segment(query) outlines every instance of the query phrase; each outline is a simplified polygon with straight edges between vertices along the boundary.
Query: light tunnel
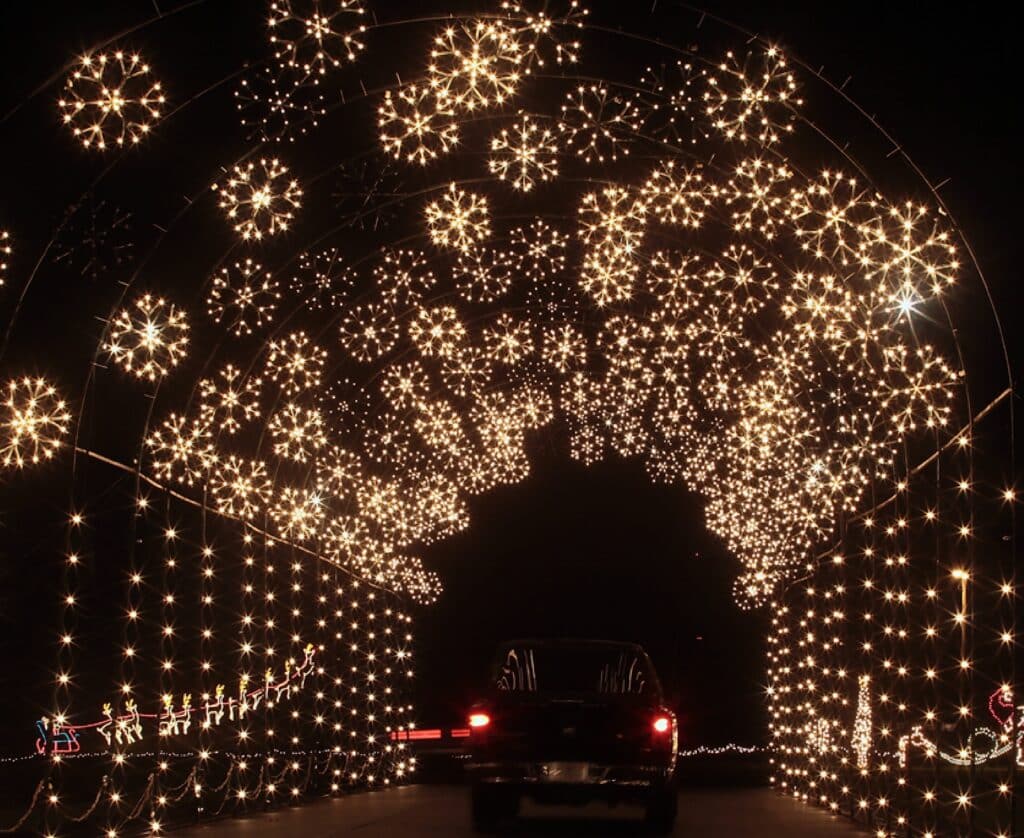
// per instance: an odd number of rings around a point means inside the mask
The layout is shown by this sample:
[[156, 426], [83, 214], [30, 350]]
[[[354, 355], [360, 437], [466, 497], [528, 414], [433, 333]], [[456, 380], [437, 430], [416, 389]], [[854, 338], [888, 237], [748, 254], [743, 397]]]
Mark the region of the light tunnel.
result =
[[[540, 435], [583, 464], [621, 457], [702, 497], [707, 528], [737, 560], [736, 606], [767, 611], [766, 688], [772, 782], [780, 792], [855, 818], [882, 835], [1013, 834], [1021, 750], [1016, 688], [1017, 610], [1012, 375], [1001, 327], [976, 260], [937, 188], [840, 85], [779, 46], [684, 5], [591, 13], [582, 3], [482, 3], [468, 11], [357, 0], [280, 0], [237, 4], [229, 31], [211, 2], [186, 2], [125, 24], [74, 56], [5, 117], [0, 130], [22, 157], [3, 208], [0, 461], [7, 561], [19, 564], [9, 669], [22, 673], [4, 729], [2, 766], [19, 798], [8, 825], [54, 836], [83, 823], [108, 835], [155, 833], [197, 818], [405, 782], [415, 775], [415, 614], [443, 595], [445, 580], [421, 556], [426, 547], [474, 525], [469, 502], [498, 486], [529, 482], [532, 444]], [[987, 346], [958, 340], [962, 321], [986, 323]], [[194, 65], [174, 57], [187, 46], [205, 57]]]

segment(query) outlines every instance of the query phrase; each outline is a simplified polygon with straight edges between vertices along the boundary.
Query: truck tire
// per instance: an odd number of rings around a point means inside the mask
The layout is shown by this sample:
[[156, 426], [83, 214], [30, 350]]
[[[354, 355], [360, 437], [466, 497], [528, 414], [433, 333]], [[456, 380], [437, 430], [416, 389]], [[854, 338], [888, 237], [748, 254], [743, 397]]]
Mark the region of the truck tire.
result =
[[484, 833], [492, 832], [505, 820], [514, 818], [518, 812], [519, 804], [518, 795], [511, 791], [503, 788], [481, 784], [472, 786], [471, 793], [471, 814], [474, 831]]
[[670, 784], [652, 791], [645, 808], [645, 824], [653, 834], [662, 835], [670, 835], [674, 830], [678, 809], [678, 799], [676, 789]]

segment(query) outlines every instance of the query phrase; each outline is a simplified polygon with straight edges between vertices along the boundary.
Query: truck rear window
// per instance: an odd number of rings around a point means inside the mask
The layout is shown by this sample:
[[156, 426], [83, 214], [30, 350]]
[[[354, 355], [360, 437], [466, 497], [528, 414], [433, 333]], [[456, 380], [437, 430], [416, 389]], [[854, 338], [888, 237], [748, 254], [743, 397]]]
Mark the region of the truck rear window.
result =
[[507, 647], [502, 650], [495, 670], [494, 684], [499, 691], [524, 692], [590, 693], [618, 695], [652, 695], [658, 688], [647, 656], [632, 648], [618, 647], [555, 645]]

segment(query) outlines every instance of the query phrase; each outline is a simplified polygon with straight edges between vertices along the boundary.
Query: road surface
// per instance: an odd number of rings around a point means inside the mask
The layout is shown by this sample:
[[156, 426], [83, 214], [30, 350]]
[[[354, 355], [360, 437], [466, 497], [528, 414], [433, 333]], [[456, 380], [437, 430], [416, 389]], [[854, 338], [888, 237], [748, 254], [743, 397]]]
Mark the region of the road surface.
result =
[[[232, 819], [174, 833], [182, 838], [426, 838], [468, 838], [475, 835], [469, 822], [467, 789], [457, 786], [411, 786], [327, 800], [244, 818]], [[709, 838], [741, 836], [752, 838], [816, 838], [865, 836], [846, 821], [782, 797], [766, 788], [726, 790], [688, 790], [681, 792], [679, 820], [674, 834], [691, 838]], [[526, 802], [519, 818], [500, 833], [515, 836], [573, 836], [577, 838], [620, 838], [641, 835], [639, 808], [594, 805], [582, 808], [540, 807]]]

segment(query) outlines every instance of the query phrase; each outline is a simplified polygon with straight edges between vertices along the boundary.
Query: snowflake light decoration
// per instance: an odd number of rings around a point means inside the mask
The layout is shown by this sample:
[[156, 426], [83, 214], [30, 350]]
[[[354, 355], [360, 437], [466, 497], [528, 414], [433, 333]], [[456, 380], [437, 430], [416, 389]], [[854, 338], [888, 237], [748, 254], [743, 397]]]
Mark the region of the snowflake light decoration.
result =
[[382, 395], [398, 410], [410, 410], [426, 404], [429, 400], [431, 393], [431, 383], [427, 372], [419, 361], [414, 360], [404, 364], [395, 364], [388, 367], [382, 377], [380, 387]]
[[640, 79], [640, 89], [635, 92], [633, 98], [638, 113], [643, 114], [643, 129], [652, 137], [680, 146], [697, 144], [698, 138], [706, 134], [706, 129], [698, 124], [699, 100], [694, 88], [699, 82], [704, 81], [705, 71], [697, 68], [693, 62], [678, 59], [667, 66], [647, 67]]
[[260, 378], [252, 376], [245, 376], [242, 370], [229, 363], [220, 372], [216, 378], [201, 379], [199, 383], [200, 417], [204, 425], [233, 434], [240, 430], [243, 424], [252, 421], [260, 415], [260, 398], [262, 383]]
[[586, 365], [588, 349], [586, 337], [578, 328], [570, 324], [564, 324], [546, 332], [543, 338], [541, 353], [546, 363], [563, 374], [582, 368]]
[[366, 45], [361, 40], [367, 27], [359, 22], [367, 12], [361, 0], [271, 0], [268, 24], [270, 41], [273, 46], [275, 59], [284, 66], [300, 70], [308, 76], [324, 76], [329, 69], [339, 67], [345, 61], [355, 61]]
[[508, 258], [512, 261], [514, 272], [534, 282], [539, 283], [557, 278], [566, 267], [568, 236], [542, 219], [536, 219], [528, 225], [515, 227], [511, 232]]
[[432, 307], [424, 307], [419, 310], [409, 326], [409, 336], [424, 357], [450, 358], [467, 336], [466, 329], [454, 307], [447, 305]]
[[212, 188], [219, 194], [219, 205], [243, 240], [260, 240], [267, 236], [272, 236], [287, 230], [294, 218], [295, 211], [301, 206], [302, 192], [297, 180], [288, 177], [288, 170], [277, 158], [261, 158], [258, 163], [252, 161], [235, 166], [231, 175], [223, 185], [214, 184]]
[[641, 118], [635, 102], [629, 98], [612, 93], [607, 86], [594, 84], [579, 86], [576, 90], [569, 92], [563, 105], [559, 125], [567, 151], [573, 152], [586, 163], [616, 162], [620, 155], [629, 155], [629, 144], [640, 128]]
[[556, 12], [551, 7], [535, 10], [528, 9], [526, 4], [513, 0], [503, 0], [501, 7], [523, 36], [529, 39], [527, 46], [530, 62], [541, 68], [547, 63], [544, 54], [548, 46], [552, 47], [556, 63], [573, 65], [579, 62], [582, 44], [578, 39], [566, 40], [559, 37], [559, 29], [582, 30], [590, 11], [577, 0], [572, 0], [564, 7], [564, 11]]
[[120, 147], [139, 143], [161, 116], [166, 100], [160, 82], [152, 79], [149, 65], [144, 62], [138, 53], [115, 52], [81, 56], [77, 67], [65, 82], [64, 95], [57, 101], [63, 121], [85, 148], [106, 149], [111, 145]]
[[599, 193], [590, 193], [585, 196], [579, 210], [581, 239], [587, 247], [580, 279], [581, 285], [592, 297], [599, 308], [632, 298], [638, 268], [638, 252], [646, 230], [647, 205], [628, 190], [620, 187], [607, 187]]
[[59, 398], [55, 387], [42, 378], [25, 378], [8, 381], [0, 426], [0, 463], [6, 468], [20, 469], [29, 464], [36, 464], [52, 458], [61, 446], [70, 426], [71, 416], [64, 401]]
[[417, 303], [437, 284], [437, 277], [430, 267], [427, 255], [419, 250], [403, 248], [387, 248], [381, 253], [381, 257], [373, 269], [374, 278], [383, 300], [393, 306], [407, 307]]
[[172, 413], [146, 439], [146, 446], [149, 451], [152, 471], [162, 480], [175, 481], [190, 486], [205, 479], [216, 460], [211, 428], [203, 422], [190, 420], [188, 416]]
[[276, 283], [269, 272], [265, 272], [260, 264], [248, 258], [243, 262], [237, 262], [230, 266], [224, 266], [213, 278], [207, 301], [208, 314], [215, 322], [224, 324], [238, 336], [251, 334], [271, 321], [281, 296]]
[[299, 256], [298, 267], [289, 283], [288, 292], [300, 299], [303, 305], [314, 311], [327, 311], [340, 309], [347, 300], [356, 283], [356, 276], [351, 267], [346, 265], [338, 248], [329, 247], [314, 251], [305, 251]]
[[641, 189], [641, 196], [648, 211], [662, 224], [687, 228], [699, 228], [712, 201], [700, 172], [687, 170], [676, 166], [676, 161], [671, 160], [654, 170]]
[[298, 83], [294, 77], [294, 71], [270, 66], [262, 66], [241, 79], [235, 91], [235, 100], [241, 126], [247, 130], [247, 139], [262, 142], [293, 142], [319, 125], [320, 119], [326, 114], [326, 97], [318, 86]]
[[491, 230], [487, 197], [463, 190], [453, 182], [449, 186], [442, 198], [429, 203], [426, 208], [425, 215], [429, 233], [432, 241], [439, 247], [450, 248], [466, 252], [475, 244], [489, 238]]
[[211, 472], [210, 486], [215, 506], [220, 513], [245, 520], [254, 520], [266, 509], [273, 496], [273, 483], [263, 462], [258, 460], [248, 460], [234, 455], [230, 455]]
[[285, 487], [275, 499], [269, 510], [271, 518], [275, 521], [283, 537], [300, 541], [307, 541], [315, 537], [322, 529], [326, 514], [324, 499], [315, 489]]
[[484, 345], [494, 361], [510, 366], [516, 365], [532, 352], [534, 348], [529, 321], [517, 319], [507, 311], [497, 317], [483, 332]]
[[320, 411], [315, 408], [308, 408], [290, 401], [271, 417], [268, 426], [268, 430], [274, 442], [273, 451], [279, 457], [303, 464], [327, 444], [324, 419]]
[[784, 55], [774, 46], [747, 57], [747, 61], [756, 64], [752, 72], [730, 50], [717, 69], [721, 75], [711, 75], [708, 79], [708, 88], [703, 97], [706, 115], [712, 119], [714, 125], [727, 139], [745, 142], [755, 138], [763, 147], [777, 143], [782, 135], [792, 131], [796, 108], [801, 105], [794, 76], [788, 69]]
[[439, 101], [459, 112], [469, 112], [504, 104], [515, 94], [523, 75], [522, 65], [525, 51], [516, 32], [500, 20], [478, 20], [470, 22], [454, 24], [445, 28], [436, 38], [428, 71], [429, 86]]
[[442, 377], [446, 386], [459, 398], [470, 398], [482, 392], [493, 379], [493, 361], [483, 348], [466, 343], [442, 358]]
[[336, 186], [332, 194], [344, 224], [359, 230], [383, 231], [395, 220], [403, 196], [402, 187], [403, 183], [399, 175], [399, 167], [389, 159], [384, 159], [379, 155], [373, 155], [353, 160], [346, 160], [339, 165], [337, 171]]
[[268, 378], [278, 384], [284, 394], [293, 397], [305, 391], [316, 390], [320, 386], [328, 355], [327, 351], [318, 346], [302, 331], [292, 333], [281, 339], [270, 341], [268, 354], [266, 360], [266, 370]]
[[58, 233], [53, 252], [53, 262], [77, 269], [83, 277], [94, 280], [116, 267], [126, 265], [133, 261], [136, 243], [133, 228], [133, 216], [131, 212], [96, 197], [90, 190], [73, 208]]
[[522, 114], [511, 129], [505, 128], [491, 140], [491, 155], [489, 161], [489, 170], [503, 181], [507, 181], [516, 189], [523, 192], [530, 192], [538, 181], [545, 182], [558, 177], [558, 148], [554, 132], [548, 128], [542, 128], [529, 114]]
[[184, 358], [189, 344], [189, 329], [185, 312], [166, 300], [145, 294], [132, 305], [120, 310], [111, 322], [109, 336], [104, 346], [105, 350], [116, 363], [135, 376], [153, 381], [164, 376]]
[[346, 316], [341, 326], [341, 342], [345, 349], [357, 360], [364, 362], [375, 360], [393, 349], [399, 338], [399, 326], [390, 308], [380, 303], [370, 302], [353, 308]]
[[363, 479], [364, 465], [359, 455], [343, 447], [331, 444], [314, 465], [315, 485], [322, 495], [341, 501], [350, 500], [355, 488]]
[[463, 296], [473, 302], [491, 303], [506, 294], [512, 286], [514, 278], [513, 274], [512, 261], [506, 252], [487, 246], [479, 245], [459, 254], [454, 272], [455, 280]]
[[426, 165], [455, 147], [459, 139], [459, 131], [453, 107], [445, 101], [438, 98], [435, 91], [428, 86], [415, 84], [400, 88], [397, 92], [387, 91], [378, 111], [378, 121], [379, 137], [385, 151], [394, 158], [421, 165]]

